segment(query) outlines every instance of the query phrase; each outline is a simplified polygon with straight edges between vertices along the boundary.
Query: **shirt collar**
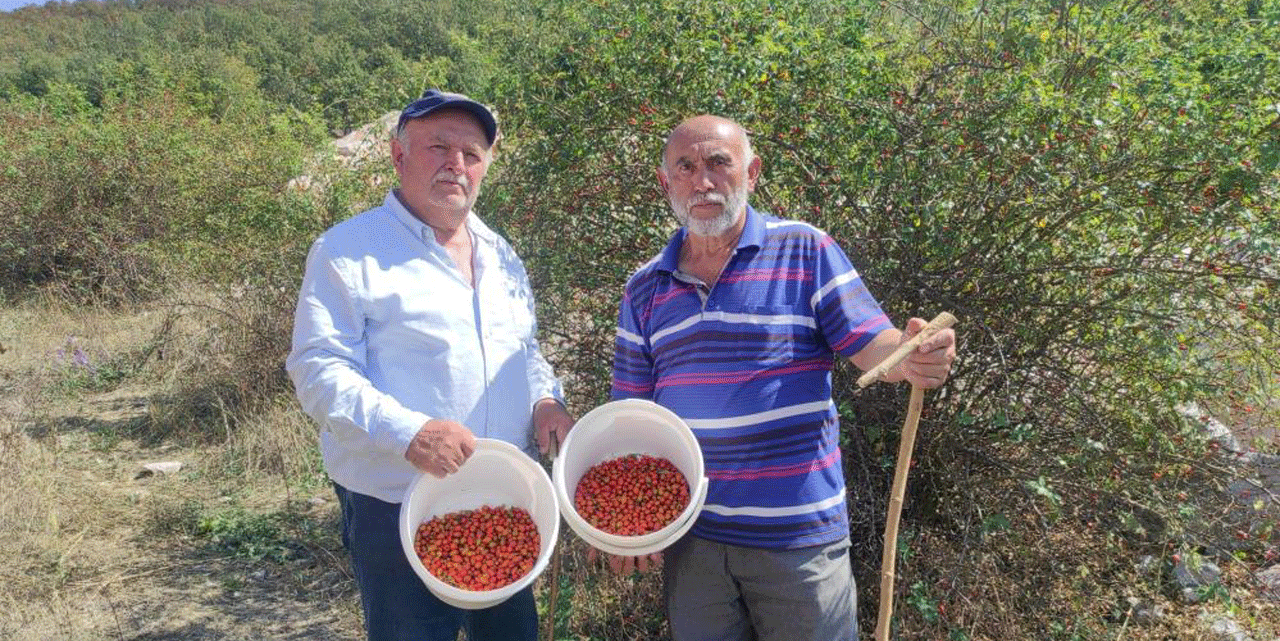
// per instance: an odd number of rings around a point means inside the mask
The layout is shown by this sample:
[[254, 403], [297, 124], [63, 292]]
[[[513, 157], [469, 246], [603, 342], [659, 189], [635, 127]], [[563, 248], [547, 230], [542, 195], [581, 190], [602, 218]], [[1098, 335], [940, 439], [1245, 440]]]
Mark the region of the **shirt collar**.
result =
[[[435, 238], [434, 229], [413, 215], [402, 202], [394, 189], [388, 191], [384, 201], [384, 207], [390, 210], [395, 218], [425, 242], [430, 241], [431, 244], [438, 244]], [[475, 236], [491, 243], [495, 240], [496, 234], [475, 215], [474, 211], [469, 211], [466, 221], [467, 229]]]
[[[748, 204], [746, 210], [746, 220], [734, 253], [748, 247], [761, 247], [764, 240], [765, 227], [762, 217]], [[658, 264], [658, 269], [673, 273], [677, 272], [682, 244], [688, 233], [687, 227], [681, 227], [672, 237], [662, 252]]]

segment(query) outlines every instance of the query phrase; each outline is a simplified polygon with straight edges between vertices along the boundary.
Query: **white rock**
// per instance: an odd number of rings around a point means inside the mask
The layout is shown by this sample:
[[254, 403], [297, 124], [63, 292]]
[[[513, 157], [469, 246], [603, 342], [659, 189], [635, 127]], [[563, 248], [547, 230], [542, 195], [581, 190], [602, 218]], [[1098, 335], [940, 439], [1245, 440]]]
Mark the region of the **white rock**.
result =
[[1196, 403], [1185, 403], [1176, 408], [1179, 413], [1194, 421], [1198, 421], [1203, 427], [1207, 436], [1225, 450], [1236, 455], [1242, 455], [1247, 451], [1227, 426], [1206, 413]]
[[1228, 617], [1220, 617], [1213, 620], [1208, 629], [1208, 641], [1252, 641], [1252, 639], [1239, 625], [1236, 621]]
[[143, 464], [142, 469], [135, 474], [134, 478], [139, 479], [155, 475], [170, 475], [178, 472], [183, 468], [183, 463], [179, 461], [165, 461], [163, 462], [155, 462]]

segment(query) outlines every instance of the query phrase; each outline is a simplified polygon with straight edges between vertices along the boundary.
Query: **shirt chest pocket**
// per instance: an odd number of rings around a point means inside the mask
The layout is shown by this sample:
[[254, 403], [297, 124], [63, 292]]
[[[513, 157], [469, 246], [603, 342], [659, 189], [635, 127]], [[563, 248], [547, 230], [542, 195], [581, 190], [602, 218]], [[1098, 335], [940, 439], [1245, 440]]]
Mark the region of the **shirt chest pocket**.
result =
[[[471, 305], [467, 298], [443, 295], [439, 292], [402, 290], [385, 296], [373, 297], [366, 304], [366, 329], [371, 346], [392, 348], [404, 354], [412, 353], [417, 358], [424, 358], [433, 363], [465, 350], [475, 341], [476, 327]], [[437, 362], [434, 367], [443, 366]]]
[[811, 357], [820, 350], [821, 337], [810, 309], [804, 305], [761, 305], [740, 304], [723, 306], [716, 310], [704, 312], [702, 320], [722, 325], [723, 333], [742, 346], [741, 353], [749, 359], [765, 366], [777, 366], [798, 359]]
[[500, 302], [496, 304], [486, 306], [482, 309], [485, 338], [493, 343], [506, 346], [514, 352], [515, 346], [520, 346], [530, 339], [532, 331], [532, 325], [530, 314], [513, 302], [504, 304]]
[[527, 297], [527, 290], [517, 286], [513, 279], [504, 279], [490, 287], [485, 287], [480, 293], [479, 311], [486, 341], [503, 346], [508, 351], [515, 352], [531, 339], [534, 328], [532, 302]]

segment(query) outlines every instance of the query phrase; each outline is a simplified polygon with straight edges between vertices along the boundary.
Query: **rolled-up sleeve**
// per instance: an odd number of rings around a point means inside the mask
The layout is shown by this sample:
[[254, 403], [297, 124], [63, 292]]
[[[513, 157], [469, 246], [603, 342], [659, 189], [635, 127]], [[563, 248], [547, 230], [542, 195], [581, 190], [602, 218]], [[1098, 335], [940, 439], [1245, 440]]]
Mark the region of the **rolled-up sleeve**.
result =
[[347, 257], [333, 256], [322, 238], [314, 243], [309, 253], [295, 317], [291, 351], [286, 361], [286, 367], [303, 410], [321, 426], [342, 440], [365, 439], [371, 448], [403, 455], [422, 425], [432, 417], [409, 409], [374, 386], [366, 375], [367, 353], [365, 323], [359, 280], [352, 274], [354, 267]]

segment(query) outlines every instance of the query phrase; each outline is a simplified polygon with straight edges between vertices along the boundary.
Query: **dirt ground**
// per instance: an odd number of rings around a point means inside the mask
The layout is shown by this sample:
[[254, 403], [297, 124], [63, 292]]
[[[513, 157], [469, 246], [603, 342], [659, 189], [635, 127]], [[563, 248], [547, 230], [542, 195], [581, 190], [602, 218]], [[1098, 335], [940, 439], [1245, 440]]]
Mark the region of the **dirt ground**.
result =
[[[308, 516], [333, 527], [331, 547], [305, 550], [283, 563], [218, 552], [200, 539], [178, 533], [156, 533], [153, 523], [166, 506], [180, 506], [189, 501], [218, 501], [202, 467], [209, 452], [118, 440], [109, 451], [95, 447], [92, 435], [112, 421], [127, 421], [146, 409], [142, 397], [111, 395], [79, 402], [82, 414], [62, 416], [39, 427], [44, 433], [29, 447], [50, 448], [58, 479], [50, 481], [44, 521], [29, 524], [25, 557], [5, 566], [18, 574], [5, 580], [23, 589], [11, 591], [0, 617], [0, 637], [17, 641], [57, 639], [73, 640], [360, 639], [356, 596], [336, 539], [335, 503], [319, 492], [310, 500]], [[181, 460], [183, 469], [174, 474], [142, 476], [145, 463]], [[271, 488], [244, 488], [258, 503], [284, 499], [270, 496]]]

